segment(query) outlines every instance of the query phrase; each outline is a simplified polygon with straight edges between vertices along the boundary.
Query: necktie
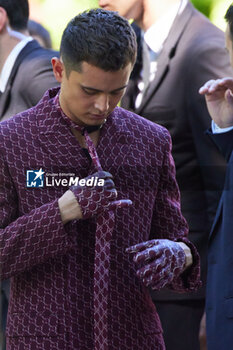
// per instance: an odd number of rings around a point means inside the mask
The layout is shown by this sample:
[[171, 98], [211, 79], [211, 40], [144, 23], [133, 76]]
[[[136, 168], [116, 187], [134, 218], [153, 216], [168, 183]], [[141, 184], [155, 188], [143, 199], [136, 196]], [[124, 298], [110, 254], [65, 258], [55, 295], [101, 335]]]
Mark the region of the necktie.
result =
[[136, 109], [140, 107], [141, 104], [143, 99], [146, 95], [151, 82], [154, 78], [156, 73], [158, 56], [160, 52], [155, 52], [151, 50], [144, 39], [143, 38], [142, 45], [142, 70], [140, 76], [140, 77], [137, 83], [138, 93], [135, 97], [135, 101], [134, 104]]
[[[110, 243], [115, 222], [115, 215], [113, 210], [105, 211], [98, 216], [96, 222], [95, 245], [94, 275], [94, 350], [109, 350], [108, 343], [108, 306], [109, 284], [110, 253]], [[61, 114], [63, 118], [69, 126], [81, 132], [84, 136], [87, 148], [93, 163], [97, 171], [102, 170], [102, 168], [94, 145], [88, 133], [89, 132], [95, 131], [91, 129], [79, 126], [66, 116], [59, 105], [58, 97], [56, 97], [57, 106], [60, 110]], [[119, 201], [117, 208], [126, 206], [123, 202]]]
[[[108, 339], [107, 335], [108, 331], [108, 294], [110, 258], [110, 243], [115, 220], [115, 216], [113, 211], [106, 211], [97, 217], [97, 224], [95, 238], [95, 254], [94, 277], [94, 332], [95, 350], [108, 350]], [[89, 136], [87, 131], [85, 129], [84, 134], [85, 140], [88, 147], [88, 151], [97, 170], [102, 170], [96, 150], [92, 141]]]
[[[109, 284], [110, 254], [110, 244], [115, 222], [115, 215], [113, 209], [102, 213], [97, 217], [95, 239], [95, 250], [94, 273], [94, 350], [109, 350], [108, 341], [108, 306]], [[87, 147], [94, 165], [97, 171], [101, 171], [102, 169], [95, 147], [86, 129], [84, 129], [84, 135]], [[128, 200], [118, 200], [113, 208], [121, 208], [129, 206], [130, 204]]]
[[[110, 254], [110, 244], [115, 222], [115, 217], [114, 210], [117, 208], [129, 207], [132, 203], [131, 201], [122, 199], [114, 202], [113, 208], [100, 214], [97, 218], [97, 224], [95, 238], [95, 253], [94, 276], [94, 350], [109, 350], [108, 341], [108, 306], [109, 284]], [[84, 135], [90, 156], [97, 171], [101, 171], [102, 169], [94, 144], [88, 134], [88, 131], [84, 129]]]

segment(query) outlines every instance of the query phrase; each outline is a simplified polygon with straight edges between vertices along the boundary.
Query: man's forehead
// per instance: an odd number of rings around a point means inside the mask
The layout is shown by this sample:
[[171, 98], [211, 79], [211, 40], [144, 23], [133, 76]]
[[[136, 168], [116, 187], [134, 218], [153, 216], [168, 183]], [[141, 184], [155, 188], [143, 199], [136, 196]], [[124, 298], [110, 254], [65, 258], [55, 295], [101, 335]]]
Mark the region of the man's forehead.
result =
[[114, 74], [118, 73], [120, 74], [124, 73], [124, 70], [128, 67], [126, 66], [131, 65], [133, 64], [129, 63], [124, 67], [117, 70], [106, 70], [103, 68], [90, 62], [84, 61], [83, 61], [79, 63], [80, 70], [78, 70], [82, 73], [86, 73], [91, 71], [102, 72], [103, 74], [107, 73]]
[[117, 79], [115, 78], [117, 77], [122, 77], [124, 76], [129, 72], [127, 71], [131, 72], [132, 68], [132, 64], [130, 63], [126, 66], [117, 70], [111, 71], [113, 70], [105, 70], [102, 68], [98, 66], [91, 64], [87, 62], [84, 61], [80, 63], [80, 69], [75, 70], [71, 70], [71, 73], [73, 73], [73, 75], [78, 75], [84, 78], [87, 78], [93, 80], [97, 78], [101, 80], [105, 80], [107, 78]]
[[117, 90], [123, 89], [127, 86], [129, 77], [131, 70], [131, 65], [126, 66], [125, 68], [114, 71], [106, 71], [96, 66], [91, 65], [86, 62], [82, 62], [82, 68], [81, 72], [71, 71], [71, 79], [78, 82], [81, 87], [97, 91], [106, 91], [111, 92]]

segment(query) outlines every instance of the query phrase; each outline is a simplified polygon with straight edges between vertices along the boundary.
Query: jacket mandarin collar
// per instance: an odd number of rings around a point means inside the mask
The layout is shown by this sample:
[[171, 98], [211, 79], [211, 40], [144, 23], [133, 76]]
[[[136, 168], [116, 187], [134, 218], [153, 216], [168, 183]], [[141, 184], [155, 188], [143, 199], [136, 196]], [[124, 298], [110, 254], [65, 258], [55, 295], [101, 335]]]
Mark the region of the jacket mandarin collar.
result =
[[[60, 107], [59, 98], [60, 87], [56, 87], [48, 90], [43, 97], [41, 101], [37, 104], [38, 110], [38, 130], [40, 134], [52, 134], [54, 133], [59, 134], [63, 134], [69, 131], [71, 127], [77, 129], [77, 124], [75, 123], [66, 116]], [[120, 143], [125, 143], [131, 142], [130, 132], [127, 128], [126, 123], [124, 123], [124, 118], [121, 114], [122, 108], [116, 107], [112, 113], [108, 117], [106, 121], [101, 129], [101, 136], [104, 135], [107, 129], [110, 128], [112, 135], [119, 134], [122, 136], [118, 139]], [[44, 112], [48, 112], [46, 116]]]
[[[37, 106], [37, 139], [41, 147], [46, 148], [48, 154], [53, 162], [59, 164], [60, 162], [59, 154], [60, 150], [59, 145], [69, 144], [69, 149], [63, 148], [63, 155], [65, 155], [62, 165], [69, 167], [73, 166], [77, 167], [77, 159], [86, 159], [77, 140], [73, 134], [70, 127], [67, 123], [66, 117], [57, 106], [57, 94], [59, 94], [59, 88], [52, 88], [46, 92], [44, 96]], [[100, 131], [100, 136], [98, 144], [96, 148], [101, 163], [104, 169], [109, 169], [111, 165], [108, 160], [110, 154], [113, 153], [116, 147], [124, 153], [124, 159], [132, 151], [131, 146], [133, 142], [133, 138], [132, 134], [128, 129], [125, 120], [128, 112], [118, 107], [117, 106], [109, 116]], [[56, 152], [54, 147], [54, 145], [58, 145]], [[122, 157], [119, 153], [119, 159], [122, 159]], [[116, 163], [120, 166], [117, 159]]]

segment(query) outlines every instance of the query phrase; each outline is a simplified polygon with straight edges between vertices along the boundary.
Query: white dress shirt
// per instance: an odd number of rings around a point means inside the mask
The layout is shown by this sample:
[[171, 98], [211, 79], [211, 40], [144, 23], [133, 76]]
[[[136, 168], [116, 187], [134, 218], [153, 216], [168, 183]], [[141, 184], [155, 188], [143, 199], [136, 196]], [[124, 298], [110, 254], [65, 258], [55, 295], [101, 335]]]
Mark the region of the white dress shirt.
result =
[[225, 128], [220, 128], [212, 119], [212, 123], [211, 126], [213, 134], [218, 134], [227, 132], [233, 129], [233, 126]]
[[[164, 43], [168, 36], [173, 23], [177, 15], [183, 12], [189, 0], [181, 0], [180, 2], [172, 6], [169, 11], [154, 24], [142, 35], [150, 51], [151, 60], [150, 65], [150, 79], [149, 77], [150, 82], [154, 80], [157, 69], [157, 60], [163, 48]], [[139, 93], [135, 101], [135, 107], [138, 108], [142, 101], [144, 87], [143, 76], [143, 69], [140, 74], [140, 79], [138, 85]]]

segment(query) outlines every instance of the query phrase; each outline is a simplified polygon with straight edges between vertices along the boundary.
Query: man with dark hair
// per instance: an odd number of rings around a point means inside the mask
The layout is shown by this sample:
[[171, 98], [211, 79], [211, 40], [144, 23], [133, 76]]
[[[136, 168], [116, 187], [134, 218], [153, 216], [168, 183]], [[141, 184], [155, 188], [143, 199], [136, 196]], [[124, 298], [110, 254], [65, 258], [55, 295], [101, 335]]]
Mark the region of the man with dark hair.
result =
[[7, 349], [42, 350], [95, 349], [128, 350], [165, 350], [162, 331], [157, 313], [149, 295], [148, 287], [158, 289], [166, 285], [180, 291], [194, 290], [199, 287], [199, 257], [195, 248], [187, 239], [187, 225], [181, 214], [173, 160], [171, 156], [171, 140], [167, 130], [117, 106], [126, 88], [136, 55], [136, 45], [135, 34], [128, 22], [115, 13], [99, 9], [81, 13], [70, 22], [64, 32], [61, 44], [61, 58], [53, 58], [52, 63], [55, 76], [62, 87], [48, 90], [38, 105], [0, 124], [0, 215], [1, 219], [0, 242], [1, 279], [11, 278], [12, 286], [7, 328]]
[[[233, 157], [233, 79], [229, 77], [221, 79], [208, 81], [200, 90], [200, 93], [206, 97], [207, 106], [212, 119], [212, 126], [208, 133], [210, 137], [216, 144], [224, 156], [228, 163], [224, 188], [219, 204], [214, 223], [210, 234], [208, 252], [208, 273], [207, 280], [206, 311], [207, 348], [212, 350], [227, 349], [231, 349], [233, 342], [232, 322], [233, 314], [233, 300], [232, 296], [233, 286], [233, 280], [232, 276], [233, 264], [232, 214], [233, 210]], [[233, 5], [231, 5], [227, 11], [225, 17], [228, 23], [225, 35], [226, 41], [226, 47], [230, 55], [232, 68], [233, 66]]]
[[29, 15], [29, 6], [28, 1], [22, 0], [16, 0], [18, 1], [10, 0], [0, 0], [0, 7], [4, 8], [7, 14], [9, 20], [9, 24], [12, 29], [18, 31], [23, 31], [27, 28], [27, 24]]
[[198, 337], [201, 318], [204, 312], [205, 302], [205, 292], [207, 265], [207, 244], [209, 232], [214, 218], [224, 181], [225, 167], [225, 160], [209, 139], [205, 137], [205, 130], [209, 127], [210, 117], [205, 104], [205, 99], [198, 94], [199, 87], [208, 79], [221, 77], [232, 74], [228, 56], [224, 49], [224, 34], [192, 6], [189, 0], [99, 0], [99, 4], [107, 10], [117, 11], [127, 18], [133, 18], [141, 29], [142, 43], [142, 64], [137, 66], [121, 104], [124, 108], [129, 109], [154, 122], [166, 127], [172, 136], [173, 146], [173, 155], [175, 162], [177, 174], [177, 179], [181, 193], [181, 204], [182, 212], [189, 225], [189, 239], [196, 245], [201, 257], [201, 277], [204, 287], [195, 293], [178, 294], [168, 290], [151, 293], [160, 317], [164, 332], [165, 343], [167, 350], [199, 350], [200, 346]]
[[51, 64], [51, 58], [57, 55], [56, 51], [46, 50], [39, 45], [37, 41], [30, 37], [27, 29], [29, 11], [28, 0], [0, 0], [0, 121], [8, 118], [17, 113], [34, 106], [40, 99], [48, 88], [58, 85], [54, 77]]

